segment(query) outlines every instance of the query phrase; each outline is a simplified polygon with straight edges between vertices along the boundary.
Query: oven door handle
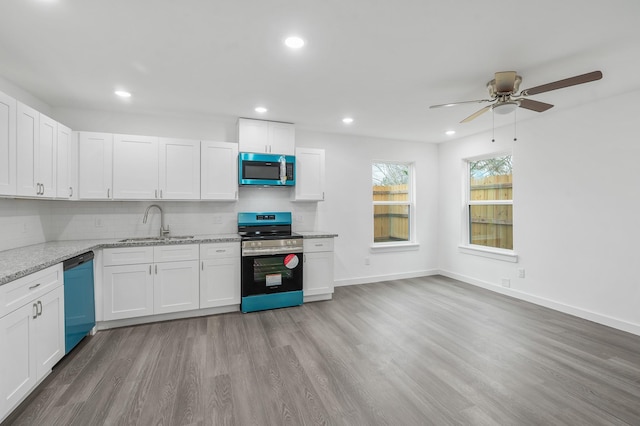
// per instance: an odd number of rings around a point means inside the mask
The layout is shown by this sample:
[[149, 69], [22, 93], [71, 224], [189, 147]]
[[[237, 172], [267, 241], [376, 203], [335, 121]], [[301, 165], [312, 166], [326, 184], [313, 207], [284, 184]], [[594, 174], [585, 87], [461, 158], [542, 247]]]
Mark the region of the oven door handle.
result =
[[304, 250], [300, 247], [296, 248], [291, 247], [290, 249], [284, 250], [280, 248], [272, 249], [242, 249], [242, 257], [253, 256], [267, 256], [283, 254], [302, 254]]

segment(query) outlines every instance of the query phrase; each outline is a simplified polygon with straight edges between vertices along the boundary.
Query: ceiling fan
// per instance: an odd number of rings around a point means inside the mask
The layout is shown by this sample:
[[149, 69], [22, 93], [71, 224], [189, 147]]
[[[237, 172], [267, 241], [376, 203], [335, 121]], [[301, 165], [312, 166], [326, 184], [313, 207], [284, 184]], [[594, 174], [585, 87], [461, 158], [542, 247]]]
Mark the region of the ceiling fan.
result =
[[493, 110], [496, 113], [503, 114], [507, 114], [519, 107], [538, 112], [543, 112], [553, 107], [554, 105], [526, 98], [529, 96], [576, 85], [582, 84], [601, 79], [602, 75], [602, 71], [596, 71], [564, 79], [523, 90], [518, 93], [519, 87], [523, 78], [514, 71], [495, 72], [495, 78], [487, 83], [490, 99], [484, 99], [443, 104], [430, 106], [430, 108], [437, 108], [454, 106], [463, 104], [478, 103], [491, 103], [461, 121], [461, 123], [466, 123], [476, 118], [489, 110]]

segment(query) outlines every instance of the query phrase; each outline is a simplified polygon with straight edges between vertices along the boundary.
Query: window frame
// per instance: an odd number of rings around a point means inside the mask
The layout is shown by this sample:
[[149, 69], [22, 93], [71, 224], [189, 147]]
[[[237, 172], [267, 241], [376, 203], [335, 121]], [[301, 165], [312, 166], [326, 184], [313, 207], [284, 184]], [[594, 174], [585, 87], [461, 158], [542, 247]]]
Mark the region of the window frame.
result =
[[[510, 155], [513, 161], [513, 153], [510, 151], [499, 151], [483, 155], [465, 158], [462, 161], [462, 194], [461, 217], [461, 234], [460, 243], [458, 247], [461, 253], [510, 262], [518, 262], [518, 257], [516, 252], [515, 238], [512, 249], [507, 249], [481, 245], [472, 243], [471, 240], [470, 210], [472, 205], [509, 205], [514, 206], [513, 195], [511, 200], [471, 200], [471, 189], [470, 166], [472, 162]], [[512, 225], [515, 232], [515, 218]]]
[[[371, 160], [371, 168], [375, 164], [390, 164], [407, 166], [409, 175], [407, 183], [408, 187], [408, 201], [376, 201], [371, 199], [372, 203], [370, 221], [371, 243], [370, 247], [371, 251], [384, 251], [407, 250], [417, 249], [419, 246], [417, 242], [416, 219], [416, 172], [415, 161]], [[375, 207], [380, 205], [394, 206], [408, 206], [409, 212], [408, 222], [409, 230], [408, 241], [395, 241], [375, 242], [374, 221]], [[370, 196], [373, 198], [373, 192]]]

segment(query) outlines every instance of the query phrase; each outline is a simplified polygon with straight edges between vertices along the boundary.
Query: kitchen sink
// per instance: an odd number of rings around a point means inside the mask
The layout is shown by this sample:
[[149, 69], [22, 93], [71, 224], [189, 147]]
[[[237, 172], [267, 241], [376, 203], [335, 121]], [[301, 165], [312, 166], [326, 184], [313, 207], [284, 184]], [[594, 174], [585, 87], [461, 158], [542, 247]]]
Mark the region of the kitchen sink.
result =
[[192, 235], [187, 235], [183, 236], [175, 236], [153, 237], [137, 237], [124, 239], [118, 241], [123, 243], [144, 242], [151, 242], [158, 241], [156, 242], [171, 241], [176, 240], [191, 239], [195, 237]]

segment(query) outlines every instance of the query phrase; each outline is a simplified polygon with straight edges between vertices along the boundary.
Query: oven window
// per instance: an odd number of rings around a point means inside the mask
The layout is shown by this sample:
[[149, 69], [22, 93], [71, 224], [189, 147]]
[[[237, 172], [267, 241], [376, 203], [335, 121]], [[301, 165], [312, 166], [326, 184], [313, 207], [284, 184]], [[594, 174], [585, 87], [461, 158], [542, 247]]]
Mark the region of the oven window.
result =
[[283, 280], [293, 279], [293, 270], [286, 267], [284, 264], [282, 257], [270, 257], [268, 258], [257, 258], [253, 260], [253, 272], [254, 282], [265, 283], [268, 287], [276, 285], [281, 285]]

